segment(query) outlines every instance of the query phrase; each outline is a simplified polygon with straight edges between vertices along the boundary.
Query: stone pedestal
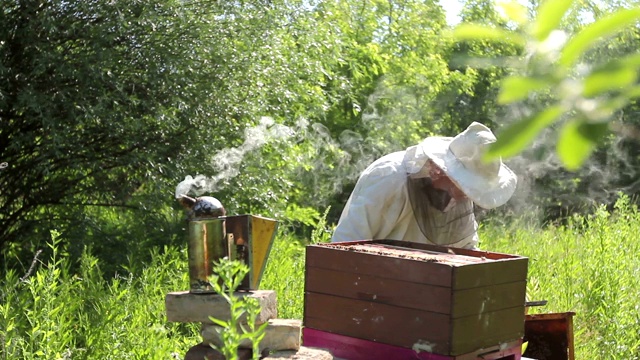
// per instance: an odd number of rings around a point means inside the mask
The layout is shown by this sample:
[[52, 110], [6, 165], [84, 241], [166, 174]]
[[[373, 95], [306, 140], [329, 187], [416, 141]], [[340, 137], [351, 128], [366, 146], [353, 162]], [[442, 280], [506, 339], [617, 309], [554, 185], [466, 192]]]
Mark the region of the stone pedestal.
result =
[[[185, 355], [184, 360], [226, 360], [223, 354], [212, 348], [208, 345], [201, 343], [190, 348]], [[252, 359], [252, 351], [249, 349], [238, 349], [238, 356], [239, 360], [247, 360]]]
[[[168, 322], [198, 322], [202, 324], [201, 333], [203, 342], [192, 347], [185, 355], [185, 360], [213, 360], [224, 359], [221, 353], [215, 350], [211, 345], [220, 347], [223, 345], [220, 335], [223, 329], [213, 323], [212, 318], [228, 321], [231, 315], [229, 305], [223, 297], [217, 294], [196, 294], [185, 291], [168, 293], [165, 298], [165, 303]], [[239, 291], [234, 294], [239, 297], [250, 297], [256, 299], [260, 305], [260, 312], [256, 320], [256, 325], [267, 323], [264, 337], [260, 343], [260, 350], [265, 359], [283, 359], [287, 358], [304, 359], [334, 359], [329, 353], [321, 349], [301, 348], [301, 320], [277, 319], [277, 300], [275, 291], [269, 290], [255, 290], [253, 291]], [[252, 354], [252, 345], [248, 340], [241, 344], [238, 353], [240, 359], [250, 359]], [[240, 323], [246, 324], [246, 317], [239, 319]]]

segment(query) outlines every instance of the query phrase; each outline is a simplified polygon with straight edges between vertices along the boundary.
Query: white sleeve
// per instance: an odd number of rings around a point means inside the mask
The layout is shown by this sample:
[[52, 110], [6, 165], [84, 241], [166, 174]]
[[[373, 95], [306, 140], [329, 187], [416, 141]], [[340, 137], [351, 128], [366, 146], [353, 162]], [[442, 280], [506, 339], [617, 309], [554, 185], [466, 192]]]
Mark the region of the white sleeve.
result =
[[382, 162], [365, 171], [359, 179], [343, 211], [331, 241], [335, 242], [377, 239], [385, 239], [393, 230], [400, 216], [407, 201], [406, 184], [406, 174], [404, 168], [393, 162]]

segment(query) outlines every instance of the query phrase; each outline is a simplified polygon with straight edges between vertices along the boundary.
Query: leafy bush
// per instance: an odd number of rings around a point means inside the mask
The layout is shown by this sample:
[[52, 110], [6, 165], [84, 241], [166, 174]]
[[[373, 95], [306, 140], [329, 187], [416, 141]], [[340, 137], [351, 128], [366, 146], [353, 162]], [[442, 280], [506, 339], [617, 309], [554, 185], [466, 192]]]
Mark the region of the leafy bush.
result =
[[[230, 316], [228, 320], [211, 317], [212, 322], [219, 326], [219, 332], [222, 343], [222, 347], [212, 346], [217, 350], [228, 360], [237, 360], [239, 348], [245, 339], [250, 341], [252, 345], [252, 356], [254, 360], [260, 359], [261, 355], [259, 344], [264, 337], [268, 323], [256, 324], [256, 320], [261, 311], [259, 302], [256, 298], [235, 296], [235, 292], [251, 269], [241, 262], [224, 258], [216, 262], [213, 269], [214, 274], [210, 281], [215, 292], [224, 298], [230, 308]], [[246, 314], [246, 324], [239, 321]]]

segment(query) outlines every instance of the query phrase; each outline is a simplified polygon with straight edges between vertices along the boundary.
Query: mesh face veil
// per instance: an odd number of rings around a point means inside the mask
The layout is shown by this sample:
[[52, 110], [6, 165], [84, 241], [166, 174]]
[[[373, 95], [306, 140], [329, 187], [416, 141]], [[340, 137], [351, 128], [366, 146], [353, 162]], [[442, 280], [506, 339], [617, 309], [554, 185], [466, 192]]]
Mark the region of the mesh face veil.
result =
[[473, 211], [473, 204], [470, 199], [455, 200], [447, 191], [435, 188], [429, 175], [429, 166], [435, 166], [428, 162], [420, 172], [413, 174], [408, 174], [406, 181], [408, 194], [413, 210], [416, 222], [424, 236], [433, 243], [439, 245], [449, 245], [460, 241], [472, 235], [475, 231], [475, 219]]

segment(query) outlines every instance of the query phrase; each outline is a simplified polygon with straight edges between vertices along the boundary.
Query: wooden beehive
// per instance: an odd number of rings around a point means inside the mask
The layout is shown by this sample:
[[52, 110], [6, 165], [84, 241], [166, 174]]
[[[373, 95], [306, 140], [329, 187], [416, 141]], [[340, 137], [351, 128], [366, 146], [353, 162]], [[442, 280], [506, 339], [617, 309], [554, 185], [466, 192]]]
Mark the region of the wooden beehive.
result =
[[524, 310], [528, 259], [520, 256], [481, 251], [457, 249], [391, 240], [371, 240], [353, 242], [311, 245], [306, 250], [304, 327], [431, 353], [455, 356], [521, 339], [524, 333]]

